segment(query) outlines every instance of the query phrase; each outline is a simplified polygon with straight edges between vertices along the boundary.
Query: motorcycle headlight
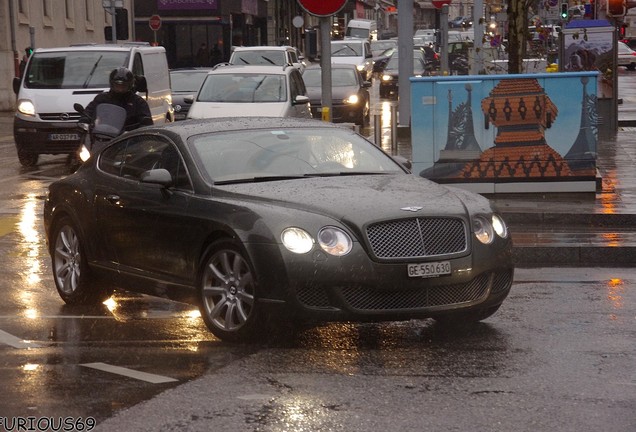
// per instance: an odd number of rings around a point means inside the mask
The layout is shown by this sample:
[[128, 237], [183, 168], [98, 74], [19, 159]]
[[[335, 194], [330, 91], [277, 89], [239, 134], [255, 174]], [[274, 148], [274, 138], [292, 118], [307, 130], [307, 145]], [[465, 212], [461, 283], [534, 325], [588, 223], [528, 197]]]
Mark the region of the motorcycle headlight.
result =
[[386, 74], [382, 76], [382, 80], [385, 81], [390, 81], [394, 78], [390, 75], [386, 75]]

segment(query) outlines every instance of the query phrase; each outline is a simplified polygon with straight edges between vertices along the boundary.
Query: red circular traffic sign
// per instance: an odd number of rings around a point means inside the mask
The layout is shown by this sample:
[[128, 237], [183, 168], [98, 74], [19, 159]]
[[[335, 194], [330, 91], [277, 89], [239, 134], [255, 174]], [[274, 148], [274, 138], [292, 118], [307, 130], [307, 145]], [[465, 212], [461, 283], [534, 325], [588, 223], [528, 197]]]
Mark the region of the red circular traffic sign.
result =
[[348, 0], [298, 0], [298, 2], [303, 9], [310, 14], [316, 16], [321, 17], [325, 17], [333, 15], [340, 11], [344, 6]]
[[149, 26], [152, 30], [156, 31], [160, 29], [161, 27], [161, 19], [159, 15], [152, 15], [149, 19]]
[[437, 9], [441, 9], [443, 5], [450, 5], [451, 1], [452, 0], [432, 0], [432, 2], [433, 6]]

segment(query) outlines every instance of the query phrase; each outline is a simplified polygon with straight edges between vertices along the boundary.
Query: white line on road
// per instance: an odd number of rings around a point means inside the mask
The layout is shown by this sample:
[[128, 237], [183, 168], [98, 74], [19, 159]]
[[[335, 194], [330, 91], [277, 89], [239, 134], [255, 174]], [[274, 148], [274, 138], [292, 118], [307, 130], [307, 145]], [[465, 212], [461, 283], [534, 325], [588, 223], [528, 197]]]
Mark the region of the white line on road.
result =
[[179, 380], [168, 377], [138, 371], [131, 369], [115, 366], [99, 362], [91, 363], [81, 364], [81, 366], [87, 367], [103, 371], [128, 377], [152, 383], [157, 384], [159, 383], [174, 382]]
[[39, 348], [40, 346], [38, 344], [23, 340], [0, 329], [0, 343], [5, 344], [11, 346], [15, 348], [23, 349], [34, 348]]

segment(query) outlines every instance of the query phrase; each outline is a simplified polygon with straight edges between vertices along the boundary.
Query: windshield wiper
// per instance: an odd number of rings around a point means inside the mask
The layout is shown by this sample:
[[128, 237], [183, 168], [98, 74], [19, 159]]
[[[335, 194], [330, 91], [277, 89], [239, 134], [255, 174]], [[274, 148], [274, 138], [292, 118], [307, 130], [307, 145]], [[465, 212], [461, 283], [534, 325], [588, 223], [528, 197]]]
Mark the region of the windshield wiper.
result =
[[89, 83], [91, 80], [97, 67], [101, 60], [103, 56], [101, 54], [93, 66], [85, 81], [83, 85], [83, 88], [87, 88]]
[[269, 63], [273, 65], [275, 65], [275, 62], [273, 61], [269, 58], [265, 56], [262, 56], [260, 57]]
[[214, 184], [217, 185], [233, 184], [250, 183], [254, 183], [271, 181], [275, 181], [297, 179], [303, 179], [308, 177], [305, 175], [282, 175], [278, 176], [264, 176], [245, 178], [230, 180], [215, 181]]
[[360, 171], [342, 171], [340, 172], [329, 172], [319, 173], [305, 174], [305, 177], [320, 177], [341, 176], [345, 176], [366, 175], [364, 176], [371, 175], [385, 175], [394, 174], [399, 171], [390, 172]]

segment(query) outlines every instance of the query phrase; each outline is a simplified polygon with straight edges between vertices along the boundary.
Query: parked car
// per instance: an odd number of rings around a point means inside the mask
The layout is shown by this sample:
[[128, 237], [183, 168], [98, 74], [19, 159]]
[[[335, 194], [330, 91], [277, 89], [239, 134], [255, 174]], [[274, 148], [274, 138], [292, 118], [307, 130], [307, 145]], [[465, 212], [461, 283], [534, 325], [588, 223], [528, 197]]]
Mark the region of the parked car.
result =
[[300, 117], [311, 118], [311, 114], [307, 92], [301, 73], [295, 68], [291, 66], [242, 66], [228, 65], [219, 67], [208, 73], [198, 93], [195, 98], [184, 98], [188, 102], [192, 102], [186, 118], [208, 118], [233, 116], [246, 117], [260, 116], [281, 117]]
[[[368, 90], [371, 86], [371, 82], [364, 80], [355, 66], [347, 64], [333, 64], [331, 68], [332, 94], [332, 102], [331, 121], [336, 122], [351, 122], [362, 126], [368, 123], [370, 116], [370, 99]], [[313, 118], [322, 118], [322, 70], [319, 64], [308, 66], [303, 75], [311, 106]]]
[[290, 64], [302, 72], [306, 66], [299, 52], [295, 47], [287, 46], [244, 46], [234, 48], [229, 60], [229, 64], [240, 65], [275, 65], [282, 66]]
[[44, 225], [52, 266], [53, 279], [59, 295], [68, 304], [102, 303], [115, 287], [199, 304], [202, 318], [214, 336], [227, 341], [244, 341], [266, 334], [272, 322], [301, 319], [370, 321], [433, 318], [442, 324], [463, 325], [488, 318], [496, 312], [508, 294], [513, 280], [512, 243], [504, 222], [485, 197], [460, 189], [441, 185], [409, 173], [407, 168], [350, 128], [312, 119], [228, 118], [176, 122], [169, 125], [141, 128], [116, 138], [72, 174], [50, 184], [44, 203]]
[[373, 73], [373, 56], [370, 43], [367, 39], [347, 39], [343, 40], [335, 40], [331, 41], [331, 59], [332, 63], [341, 64], [354, 64], [358, 69], [365, 80], [370, 80]]
[[619, 41], [617, 44], [617, 65], [626, 67], [627, 70], [632, 71], [636, 69], [636, 51], [632, 49], [624, 43]]
[[453, 19], [448, 21], [448, 27], [451, 28], [467, 28], [472, 26], [472, 22], [473, 22], [471, 17], [459, 16]]
[[[399, 51], [396, 51], [391, 57], [383, 71], [379, 86], [379, 94], [381, 98], [397, 98], [399, 94]], [[422, 76], [429, 75], [426, 64], [424, 51], [419, 48], [412, 49], [413, 61], [413, 76]]]
[[[179, 68], [170, 70], [170, 78], [172, 94], [172, 103], [174, 110], [174, 114], [175, 120], [185, 120], [191, 104], [191, 98], [197, 94], [201, 85], [206, 77], [208, 72], [213, 68]], [[189, 102], [184, 101], [188, 97]]]

